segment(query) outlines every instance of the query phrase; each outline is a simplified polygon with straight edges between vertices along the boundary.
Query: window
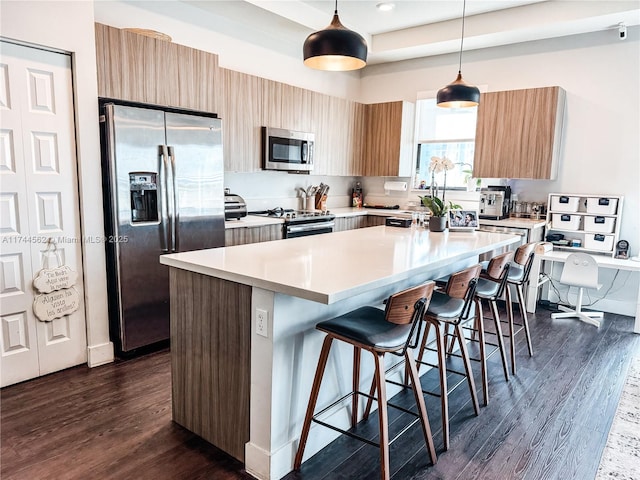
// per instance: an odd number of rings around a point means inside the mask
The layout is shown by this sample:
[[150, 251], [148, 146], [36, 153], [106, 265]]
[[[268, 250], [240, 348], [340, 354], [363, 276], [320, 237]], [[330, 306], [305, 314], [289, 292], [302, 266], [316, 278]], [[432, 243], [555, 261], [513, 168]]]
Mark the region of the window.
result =
[[[477, 107], [457, 109], [451, 109], [437, 107], [435, 98], [417, 100], [417, 107], [416, 136], [418, 145], [414, 185], [414, 189], [428, 189], [432, 181], [432, 173], [429, 169], [432, 157], [446, 157], [453, 162], [454, 168], [446, 172], [446, 188], [463, 188], [467, 186], [467, 181], [471, 176], [473, 165], [477, 111]], [[433, 179], [440, 189], [445, 186], [445, 172], [434, 173]]]

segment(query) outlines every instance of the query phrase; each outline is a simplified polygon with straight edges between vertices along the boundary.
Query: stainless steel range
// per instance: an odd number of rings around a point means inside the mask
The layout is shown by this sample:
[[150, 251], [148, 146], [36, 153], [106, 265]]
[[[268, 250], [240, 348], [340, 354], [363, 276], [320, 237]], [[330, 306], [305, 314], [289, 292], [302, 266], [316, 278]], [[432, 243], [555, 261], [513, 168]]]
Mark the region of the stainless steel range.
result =
[[298, 211], [291, 209], [276, 208], [263, 211], [249, 212], [249, 214], [283, 219], [283, 238], [293, 238], [332, 232], [335, 224], [334, 220], [336, 216], [328, 211]]

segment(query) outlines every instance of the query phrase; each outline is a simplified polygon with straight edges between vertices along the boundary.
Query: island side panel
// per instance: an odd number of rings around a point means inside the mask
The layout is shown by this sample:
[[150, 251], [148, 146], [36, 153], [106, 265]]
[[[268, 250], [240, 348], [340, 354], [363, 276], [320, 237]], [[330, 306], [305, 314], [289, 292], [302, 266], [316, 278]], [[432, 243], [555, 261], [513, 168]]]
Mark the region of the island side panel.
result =
[[175, 268], [170, 268], [171, 312], [172, 411], [173, 420], [244, 463], [245, 443], [249, 442], [250, 388], [250, 351], [251, 287]]

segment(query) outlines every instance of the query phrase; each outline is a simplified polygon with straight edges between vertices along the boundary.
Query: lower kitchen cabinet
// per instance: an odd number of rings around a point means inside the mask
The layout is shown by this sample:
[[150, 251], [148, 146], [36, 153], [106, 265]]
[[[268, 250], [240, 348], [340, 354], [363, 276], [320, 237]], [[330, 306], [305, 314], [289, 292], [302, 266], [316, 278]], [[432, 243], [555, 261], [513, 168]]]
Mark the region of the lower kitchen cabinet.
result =
[[369, 227], [384, 225], [386, 224], [386, 218], [388, 218], [384, 216], [380, 216], [368, 215], [366, 218], [367, 222], [366, 226]]
[[283, 239], [282, 224], [273, 224], [271, 225], [267, 225], [251, 227], [227, 228], [225, 232], [225, 246], [231, 246], [262, 242]]
[[367, 223], [367, 215], [357, 215], [359, 216], [343, 217], [339, 217], [335, 218], [335, 222], [334, 231], [336, 232], [349, 230], [361, 228], [369, 226]]

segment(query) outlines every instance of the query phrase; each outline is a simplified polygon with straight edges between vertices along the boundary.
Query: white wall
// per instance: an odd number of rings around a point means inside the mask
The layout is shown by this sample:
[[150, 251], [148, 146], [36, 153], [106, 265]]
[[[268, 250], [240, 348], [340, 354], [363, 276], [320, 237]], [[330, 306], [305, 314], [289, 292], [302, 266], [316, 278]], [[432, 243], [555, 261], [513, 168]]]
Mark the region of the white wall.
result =
[[[630, 241], [632, 255], [639, 255], [640, 248], [640, 27], [628, 28], [628, 40], [618, 41], [617, 30], [612, 30], [468, 52], [463, 56], [463, 76], [470, 83], [488, 85], [488, 90], [493, 91], [559, 85], [567, 91], [567, 101], [563, 149], [557, 181], [533, 181], [517, 180], [509, 182], [522, 201], [545, 200], [549, 192], [620, 194], [625, 195], [620, 237]], [[453, 80], [457, 71], [458, 55], [447, 55], [377, 66], [368, 66], [363, 73], [360, 101], [365, 103], [396, 100], [416, 101], [416, 92], [438, 89]], [[383, 179], [376, 179], [367, 187], [379, 191]]]
[[[80, 184], [81, 220], [83, 239], [83, 257], [85, 304], [85, 311], [87, 324], [88, 360], [89, 366], [96, 366], [113, 360], [113, 344], [109, 341], [105, 265], [105, 252], [103, 243], [86, 240], [102, 237], [104, 233], [103, 224], [97, 98], [97, 86], [93, 6], [92, 2], [59, 2], [3, 1], [0, 30], [3, 37], [39, 46], [70, 52], [72, 56], [76, 129], [77, 154]], [[65, 21], [53, 21], [61, 18], [63, 13]]]

